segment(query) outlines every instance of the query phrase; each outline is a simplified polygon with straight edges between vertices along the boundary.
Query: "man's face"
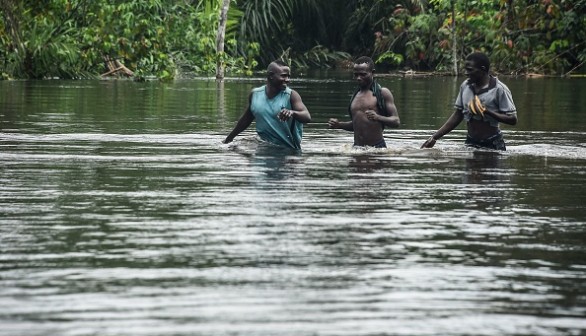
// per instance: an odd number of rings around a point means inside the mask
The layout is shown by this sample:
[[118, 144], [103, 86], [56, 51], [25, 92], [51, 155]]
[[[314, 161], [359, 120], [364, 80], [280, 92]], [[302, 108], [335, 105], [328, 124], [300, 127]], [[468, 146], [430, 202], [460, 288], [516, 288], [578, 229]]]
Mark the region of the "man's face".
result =
[[478, 82], [482, 79], [485, 74], [485, 72], [476, 66], [474, 61], [467, 60], [465, 63], [465, 75], [473, 82]]
[[366, 63], [362, 63], [360, 64], [354, 64], [353, 71], [353, 78], [357, 81], [359, 86], [364, 87], [368, 86], [372, 83], [373, 77], [373, 73], [372, 71]]
[[290, 82], [290, 68], [287, 66], [276, 66], [271, 69], [271, 73], [269, 75], [269, 82], [271, 86], [277, 87], [281, 90], [284, 90]]

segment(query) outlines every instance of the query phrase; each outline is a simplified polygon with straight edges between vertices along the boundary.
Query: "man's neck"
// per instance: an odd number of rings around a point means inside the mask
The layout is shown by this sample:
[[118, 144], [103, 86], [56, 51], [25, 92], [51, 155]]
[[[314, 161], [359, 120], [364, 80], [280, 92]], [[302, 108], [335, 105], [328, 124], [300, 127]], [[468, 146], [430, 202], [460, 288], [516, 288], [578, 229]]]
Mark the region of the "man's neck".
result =
[[265, 90], [265, 94], [266, 92], [267, 97], [272, 98], [276, 96], [280, 91], [279, 89], [274, 87], [267, 84]]
[[363, 86], [360, 86], [360, 91], [369, 91], [371, 88], [374, 81], [369, 82], [367, 85]]
[[475, 86], [479, 89], [483, 88], [489, 85], [490, 77], [491, 76], [487, 75], [485, 76], [477, 82], [474, 83]]

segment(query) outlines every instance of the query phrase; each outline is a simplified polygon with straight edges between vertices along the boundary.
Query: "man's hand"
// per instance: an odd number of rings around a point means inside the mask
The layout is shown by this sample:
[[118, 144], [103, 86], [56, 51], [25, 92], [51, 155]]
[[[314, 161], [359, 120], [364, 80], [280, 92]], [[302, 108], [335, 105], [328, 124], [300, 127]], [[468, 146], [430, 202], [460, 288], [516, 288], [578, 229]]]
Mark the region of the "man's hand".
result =
[[378, 121], [379, 119], [379, 115], [373, 110], [366, 110], [365, 113], [368, 119], [374, 121]]
[[436, 139], [432, 136], [424, 142], [424, 144], [420, 147], [423, 148], [431, 148], [435, 145], [436, 141]]
[[280, 121], [285, 121], [293, 117], [295, 113], [296, 112], [288, 109], [282, 108], [280, 112], [279, 112], [277, 116]]
[[328, 122], [328, 127], [332, 129], [336, 129], [340, 128], [340, 123], [338, 119], [334, 118], [330, 118]]

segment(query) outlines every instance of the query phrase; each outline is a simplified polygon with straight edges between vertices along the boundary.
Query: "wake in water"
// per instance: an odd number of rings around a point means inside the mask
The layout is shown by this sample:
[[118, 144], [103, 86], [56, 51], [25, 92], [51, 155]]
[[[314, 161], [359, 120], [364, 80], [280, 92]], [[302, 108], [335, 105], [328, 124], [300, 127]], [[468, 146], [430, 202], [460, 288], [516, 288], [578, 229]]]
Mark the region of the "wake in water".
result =
[[[586, 133], [516, 132], [507, 132], [505, 139], [507, 143], [507, 150], [503, 152], [486, 149], [479, 149], [464, 145], [465, 131], [456, 131], [442, 139], [431, 149], [420, 149], [421, 145], [429, 135], [429, 130], [396, 130], [385, 136], [388, 148], [382, 149], [367, 147], [352, 147], [353, 137], [347, 134], [332, 134], [329, 130], [320, 134], [306, 134], [303, 144], [303, 151], [346, 154], [365, 154], [363, 153], [386, 155], [416, 157], [456, 157], [465, 158], [470, 156], [475, 152], [494, 152], [506, 156], [531, 156], [586, 160], [586, 144], [581, 139], [586, 139]], [[532, 139], [540, 139], [541, 143], [532, 143]]]
[[586, 147], [578, 147], [561, 145], [549, 144], [534, 144], [532, 145], [528, 145], [510, 146], [507, 152], [514, 155], [527, 155], [543, 157], [565, 158], [570, 159], [586, 159]]
[[[51, 134], [36, 134], [4, 133], [0, 132], [0, 142], [6, 149], [28, 144], [28, 146], [53, 144], [63, 146], [81, 144], [85, 145], [111, 143], [135, 143], [139, 146], [152, 146], [156, 144], [163, 146], [180, 146], [186, 148], [198, 147], [201, 149], [206, 147], [210, 150], [235, 151], [245, 154], [253, 155], [259, 147], [281, 151], [283, 149], [263, 141], [256, 135], [252, 133], [237, 137], [232, 143], [222, 144], [225, 134], [131, 134], [75, 133]], [[470, 148], [464, 145], [464, 132], [458, 133], [440, 140], [432, 149], [419, 149], [429, 132], [425, 130], [407, 130], [395, 131], [390, 135], [385, 136], [388, 148], [356, 147], [352, 145], [353, 140], [351, 135], [323, 130], [311, 130], [316, 132], [306, 132], [302, 144], [302, 153], [333, 155], [340, 154], [346, 155], [363, 154], [420, 157], [467, 157], [473, 152], [490, 150]], [[507, 151], [499, 153], [505, 156], [529, 156], [584, 160], [586, 156], [586, 144], [581, 139], [586, 139], [586, 134], [578, 133], [509, 132], [507, 140]], [[541, 143], [531, 143], [531, 139], [540, 139]]]

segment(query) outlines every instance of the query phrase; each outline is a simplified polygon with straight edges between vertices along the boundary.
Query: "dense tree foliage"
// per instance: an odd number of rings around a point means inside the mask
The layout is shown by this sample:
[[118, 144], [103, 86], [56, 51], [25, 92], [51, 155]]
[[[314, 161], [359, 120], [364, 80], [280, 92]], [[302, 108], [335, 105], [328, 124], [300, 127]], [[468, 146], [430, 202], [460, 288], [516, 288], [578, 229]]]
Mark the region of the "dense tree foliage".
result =
[[[219, 6], [218, 1], [197, 1], [193, 2], [168, 0], [0, 0], [0, 7], [3, 13], [3, 20], [0, 24], [0, 59], [3, 75], [19, 78], [44, 78], [48, 77], [71, 78], [89, 77], [105, 72], [104, 58], [119, 59], [129, 68], [133, 69], [138, 78], [153, 76], [164, 79], [174, 77], [178, 71], [208, 74], [216, 70], [216, 36]], [[229, 72], [249, 72], [256, 64], [254, 60], [258, 51], [258, 44], [249, 44], [249, 57], [239, 57], [235, 47], [235, 30], [241, 15], [235, 9], [227, 23], [226, 52], [225, 61]]]
[[368, 55], [390, 68], [441, 71], [455, 71], [466, 54], [478, 49], [489, 54], [497, 71], [514, 74], [538, 73], [563, 75], [581, 69], [586, 60], [586, 0], [315, 0], [231, 0], [226, 25], [225, 52], [215, 52], [221, 0], [0, 0], [0, 71], [5, 78], [75, 78], [92, 77], [105, 72], [104, 58], [116, 59], [134, 71], [136, 78], [156, 77], [164, 80], [187, 74], [213, 75], [219, 63], [225, 65], [227, 74], [250, 74], [260, 63], [263, 67], [272, 59], [283, 58], [298, 67], [334, 66], [359, 55]]

